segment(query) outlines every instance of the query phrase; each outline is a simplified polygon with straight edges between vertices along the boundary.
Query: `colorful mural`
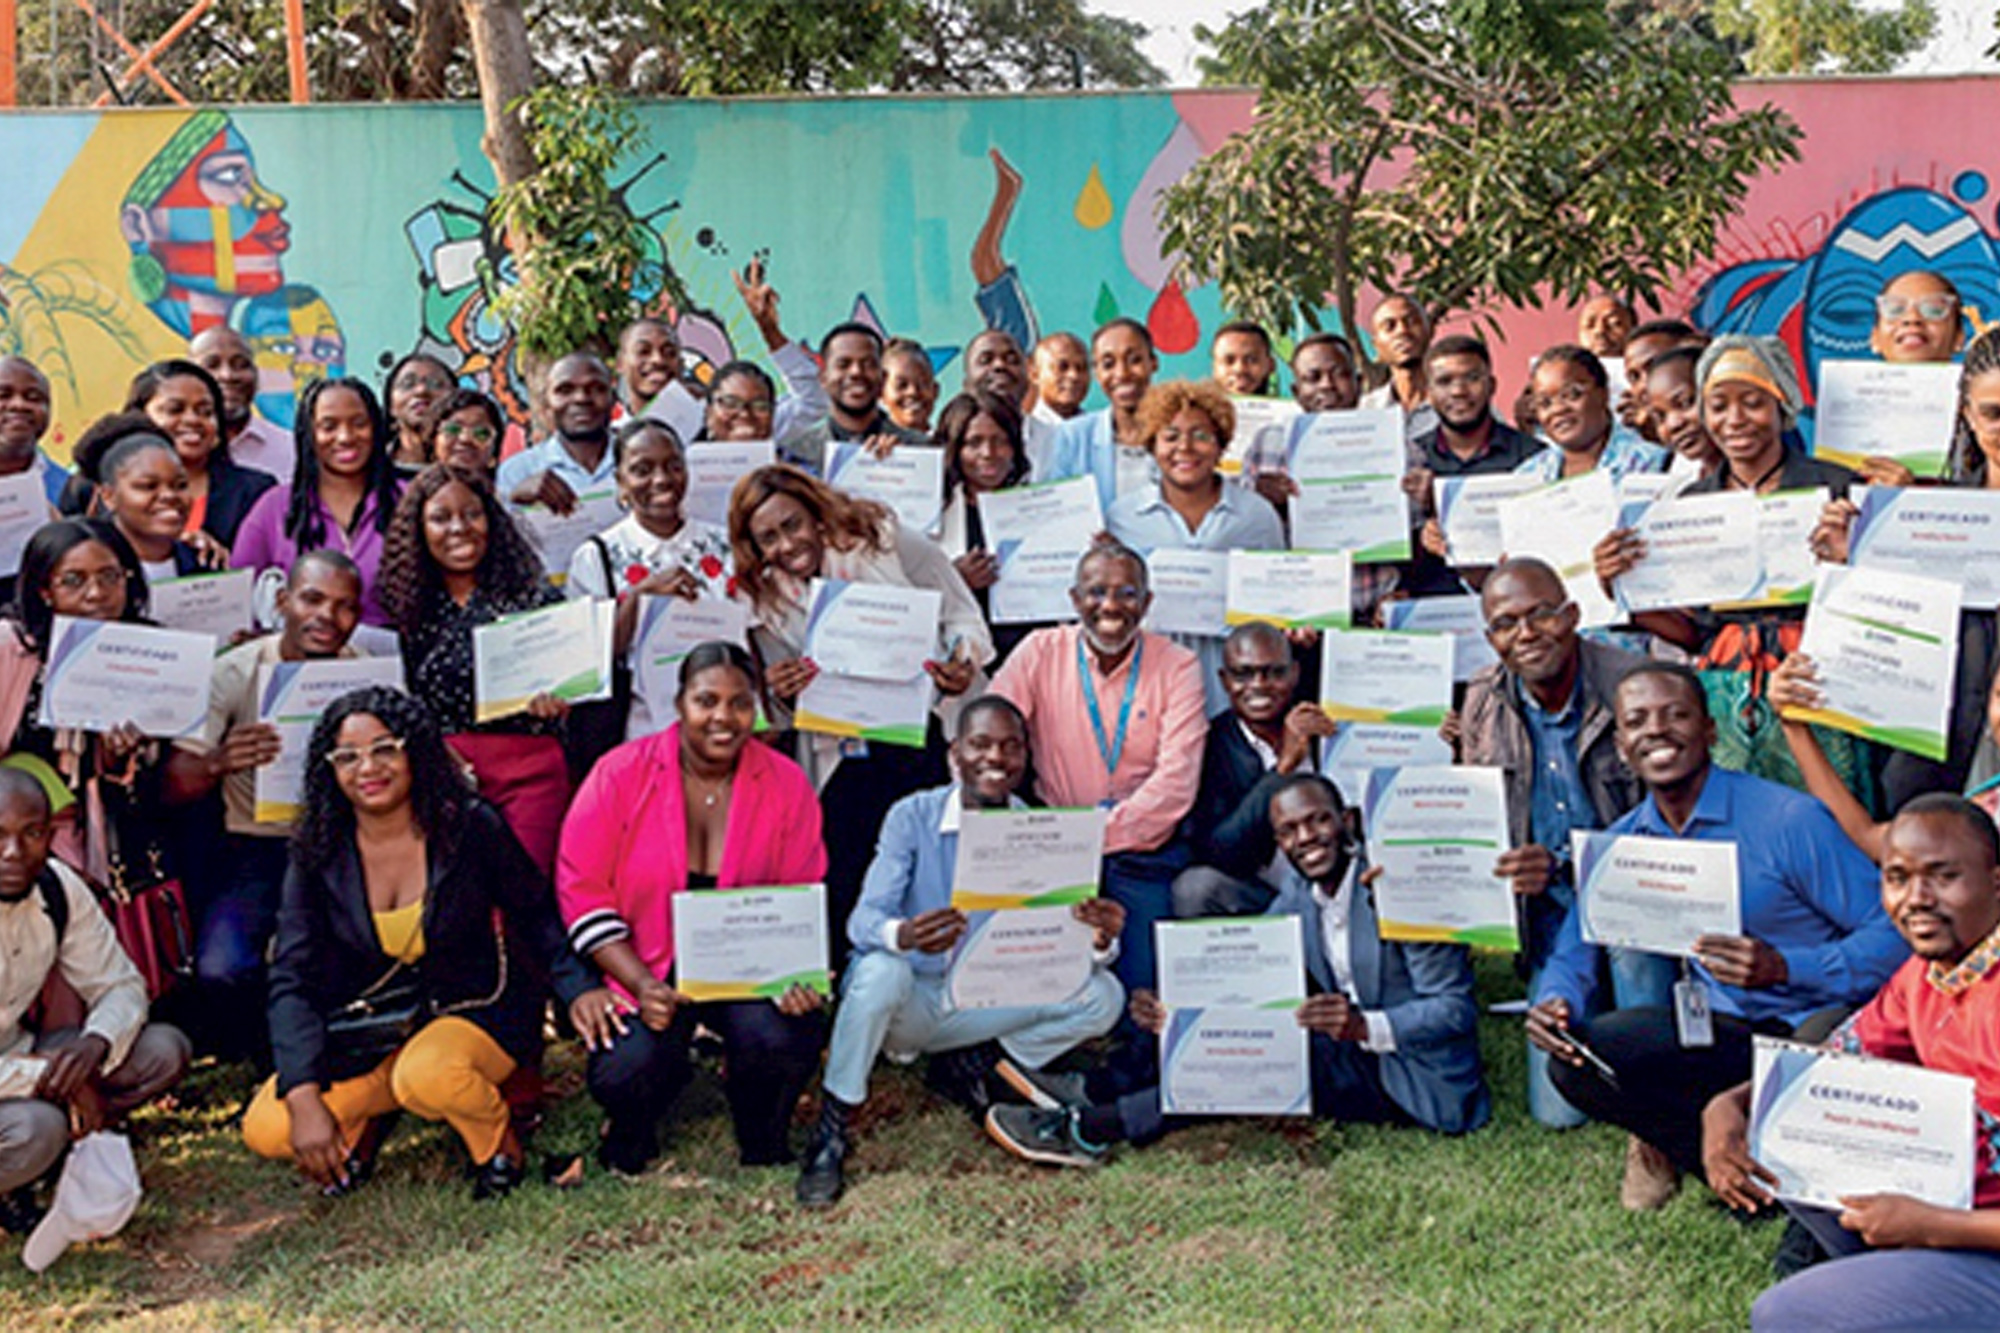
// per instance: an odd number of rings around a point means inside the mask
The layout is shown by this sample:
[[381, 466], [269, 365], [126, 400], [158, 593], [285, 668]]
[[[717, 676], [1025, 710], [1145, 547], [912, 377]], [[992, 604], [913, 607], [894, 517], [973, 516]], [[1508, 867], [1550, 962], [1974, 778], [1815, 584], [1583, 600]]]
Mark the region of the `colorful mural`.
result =
[[[509, 332], [492, 314], [492, 299], [513, 278], [510, 257], [484, 221], [493, 177], [478, 149], [482, 118], [474, 105], [372, 105], [5, 114], [0, 124], [9, 187], [0, 200], [0, 349], [34, 357], [57, 383], [55, 451], [117, 400], [137, 364], [181, 350], [189, 333], [226, 322], [251, 340], [261, 370], [260, 406], [284, 422], [298, 387], [323, 374], [378, 374], [412, 349], [437, 354], [524, 419], [527, 407]], [[1207, 333], [1223, 318], [1213, 289], [1181, 290], [1160, 247], [1155, 197], [1250, 116], [1245, 94], [1185, 92], [984, 99], [886, 98], [656, 103], [639, 109], [649, 145], [622, 182], [623, 201], [657, 236], [658, 250], [639, 287], [650, 309], [675, 321], [696, 371], [762, 348], [730, 277], [755, 255], [766, 259], [788, 332], [809, 338], [850, 317], [921, 342], [955, 388], [949, 364], [972, 333], [997, 325], [1025, 340], [1057, 328], [1085, 331], [1117, 313], [1145, 319], [1172, 374], [1204, 371]], [[1758, 183], [1710, 261], [1683, 276], [1664, 305], [1716, 326], [1780, 333], [1807, 367], [1864, 346], [1868, 299], [1886, 275], [1922, 264], [1946, 270], [1981, 321], [2000, 317], [2000, 241], [1990, 148], [1977, 135], [2000, 102], [2000, 80], [1961, 78], [1746, 84], [1742, 97], [1781, 104], [1805, 127], [1804, 161]], [[1574, 312], [1554, 306], [1502, 318], [1503, 379], [1536, 348], [1574, 336]], [[690, 296], [685, 309], [669, 306], [670, 271]]]

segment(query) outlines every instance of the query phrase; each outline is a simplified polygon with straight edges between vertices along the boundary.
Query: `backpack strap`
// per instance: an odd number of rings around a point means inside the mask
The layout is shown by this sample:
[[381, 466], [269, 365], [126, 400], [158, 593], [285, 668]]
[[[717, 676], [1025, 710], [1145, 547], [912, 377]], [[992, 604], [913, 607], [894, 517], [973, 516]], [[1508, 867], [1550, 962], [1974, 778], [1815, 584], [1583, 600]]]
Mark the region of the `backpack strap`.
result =
[[69, 918], [69, 904], [64, 887], [53, 869], [46, 867], [37, 879], [36, 884], [43, 908], [53, 925], [57, 950], [60, 951]]

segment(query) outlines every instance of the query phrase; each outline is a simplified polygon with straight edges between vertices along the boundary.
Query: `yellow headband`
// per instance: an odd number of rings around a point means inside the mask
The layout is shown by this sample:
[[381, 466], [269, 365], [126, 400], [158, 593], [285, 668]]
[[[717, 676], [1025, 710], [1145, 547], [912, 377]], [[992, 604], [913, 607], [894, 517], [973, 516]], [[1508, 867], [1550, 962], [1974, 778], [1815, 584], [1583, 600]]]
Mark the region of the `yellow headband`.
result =
[[1781, 403], [1785, 402], [1785, 396], [1761, 358], [1747, 348], [1729, 348], [1718, 355], [1710, 370], [1706, 384], [1711, 385], [1724, 382], [1741, 382], [1759, 387]]

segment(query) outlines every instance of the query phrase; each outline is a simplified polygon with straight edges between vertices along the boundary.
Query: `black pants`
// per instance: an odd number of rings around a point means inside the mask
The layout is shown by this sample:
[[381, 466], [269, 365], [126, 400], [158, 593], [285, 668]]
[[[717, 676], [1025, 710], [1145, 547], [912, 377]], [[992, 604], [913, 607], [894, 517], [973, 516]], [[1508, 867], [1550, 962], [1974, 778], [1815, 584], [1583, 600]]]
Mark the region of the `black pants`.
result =
[[824, 1010], [794, 1017], [783, 1014], [770, 1002], [761, 1000], [681, 1006], [668, 1030], [660, 1033], [628, 1019], [629, 1031], [608, 1049], [591, 1053], [586, 1077], [591, 1095], [607, 1110], [611, 1123], [604, 1151], [613, 1166], [636, 1173], [658, 1153], [658, 1125], [691, 1078], [690, 1043], [697, 1022], [720, 1035], [727, 1047], [725, 1089], [743, 1165], [772, 1165], [793, 1160], [787, 1139], [791, 1116], [798, 1099], [818, 1066], [828, 1033]]
[[[1352, 1042], [1338, 1041], [1316, 1031], [1308, 1039], [1313, 1118], [1348, 1123], [1409, 1124], [1411, 1118], [1388, 1094], [1381, 1078], [1380, 1057]], [[1167, 1116], [1162, 1112], [1160, 1087], [1153, 1086], [1119, 1096], [1116, 1103], [1121, 1127], [1127, 1140], [1141, 1145], [1155, 1140], [1165, 1134], [1198, 1122], [1197, 1117]]]
[[1679, 1043], [1672, 1008], [1643, 1007], [1613, 1011], [1578, 1027], [1579, 1034], [1618, 1075], [1615, 1088], [1593, 1065], [1574, 1066], [1563, 1060], [1550, 1061], [1552, 1080], [1563, 1097], [1590, 1118], [1619, 1126], [1662, 1151], [1682, 1171], [1701, 1177], [1701, 1114], [1711, 1098], [1751, 1077], [1753, 1035], [1791, 1037], [1792, 1029], [1781, 1021], [1767, 1020], [1754, 1025], [1720, 1013], [1713, 1016], [1713, 1046], [1686, 1048]]

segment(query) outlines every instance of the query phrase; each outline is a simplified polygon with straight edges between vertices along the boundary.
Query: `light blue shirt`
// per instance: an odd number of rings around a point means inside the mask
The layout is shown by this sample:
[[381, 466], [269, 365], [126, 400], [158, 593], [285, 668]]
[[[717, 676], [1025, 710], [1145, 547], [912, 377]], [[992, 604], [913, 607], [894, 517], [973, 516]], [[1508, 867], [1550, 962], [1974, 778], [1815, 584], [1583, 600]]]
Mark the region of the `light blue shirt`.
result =
[[[1107, 511], [1106, 528], [1117, 540], [1149, 558], [1158, 549], [1188, 549], [1225, 552], [1232, 550], [1280, 550], [1286, 547], [1283, 526], [1274, 508], [1261, 495], [1245, 485], [1224, 479], [1219, 500], [1191, 533], [1182, 517], [1168, 505], [1158, 484], [1120, 497]], [[1207, 712], [1212, 716], [1230, 706], [1219, 676], [1224, 635], [1219, 628], [1215, 635], [1174, 634], [1170, 637], [1196, 653], [1201, 665]]]
[[585, 470], [569, 452], [559, 436], [553, 435], [540, 443], [524, 449], [500, 463], [496, 472], [495, 489], [504, 502], [521, 485], [545, 471], [553, 471], [578, 495], [610, 485], [615, 477], [615, 451], [607, 445], [599, 465], [595, 470]]
[[[1664, 472], [1670, 459], [1666, 450], [1645, 440], [1623, 424], [1616, 424], [1613, 428], [1598, 464], [1599, 468], [1607, 471], [1615, 482], [1632, 473]], [[1515, 468], [1517, 474], [1532, 475], [1545, 482], [1561, 480], [1564, 455], [1560, 448], [1550, 445]]]
[[[1033, 476], [1036, 483], [1090, 476], [1097, 482], [1101, 508], [1108, 514], [1121, 493], [1120, 474], [1122, 469], [1128, 477], [1142, 474], [1151, 479], [1157, 475], [1151, 460], [1143, 451], [1122, 447], [1116, 442], [1110, 407], [1078, 415], [1062, 423], [1048, 452], [1046, 476], [1039, 466]], [[1121, 470], [1121, 455], [1126, 464]]]
[[[956, 784], [918, 791], [897, 801], [890, 809], [879, 834], [876, 853], [865, 874], [860, 898], [847, 923], [848, 936], [857, 954], [889, 948], [887, 928], [906, 919], [951, 906], [961, 813], [960, 786]], [[915, 973], [942, 975], [947, 969], [950, 954], [914, 952], [907, 956]], [[1018, 809], [1023, 804], [1016, 796], [1009, 802]]]

